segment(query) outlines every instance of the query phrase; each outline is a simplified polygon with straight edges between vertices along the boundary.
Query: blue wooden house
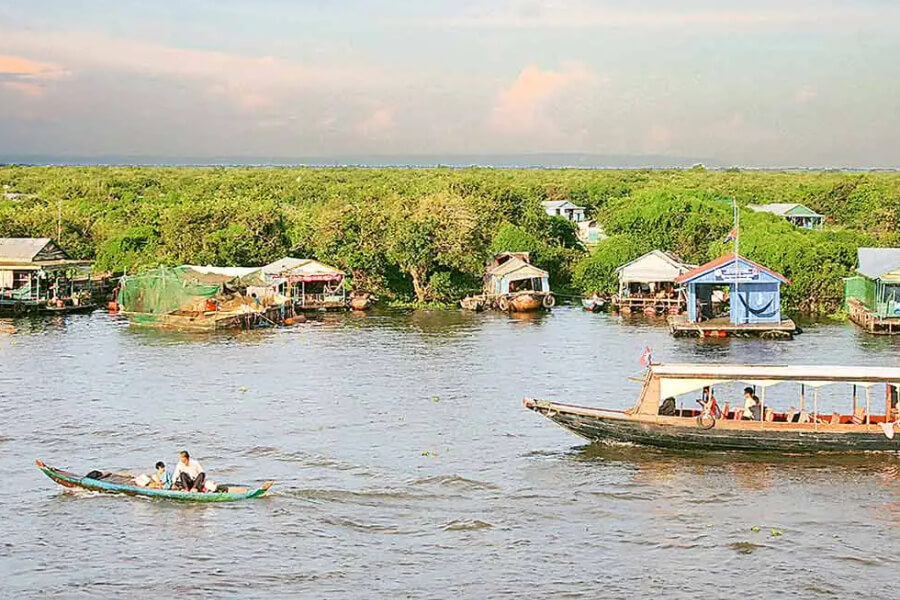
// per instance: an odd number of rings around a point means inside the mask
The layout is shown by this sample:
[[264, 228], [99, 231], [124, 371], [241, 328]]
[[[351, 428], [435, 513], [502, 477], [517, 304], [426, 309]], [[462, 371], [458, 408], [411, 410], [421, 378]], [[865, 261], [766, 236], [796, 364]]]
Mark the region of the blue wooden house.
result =
[[728, 322], [734, 326], [782, 323], [780, 285], [791, 283], [787, 278], [765, 267], [743, 257], [729, 254], [684, 273], [675, 279], [676, 283], [684, 286], [687, 290], [688, 308], [687, 321], [693, 324], [712, 317], [711, 311], [714, 299], [713, 291], [723, 288], [728, 289], [729, 309]]

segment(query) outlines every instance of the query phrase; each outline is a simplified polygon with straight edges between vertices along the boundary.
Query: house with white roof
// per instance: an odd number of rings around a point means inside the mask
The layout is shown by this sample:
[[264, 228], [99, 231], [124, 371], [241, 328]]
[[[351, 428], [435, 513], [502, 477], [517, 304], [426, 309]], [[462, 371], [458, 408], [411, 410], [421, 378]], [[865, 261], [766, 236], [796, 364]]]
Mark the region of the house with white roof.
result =
[[756, 212], [766, 212], [783, 217], [795, 226], [815, 230], [822, 229], [825, 217], [824, 216], [801, 204], [795, 203], [771, 203], [760, 205], [748, 205], [748, 208]]

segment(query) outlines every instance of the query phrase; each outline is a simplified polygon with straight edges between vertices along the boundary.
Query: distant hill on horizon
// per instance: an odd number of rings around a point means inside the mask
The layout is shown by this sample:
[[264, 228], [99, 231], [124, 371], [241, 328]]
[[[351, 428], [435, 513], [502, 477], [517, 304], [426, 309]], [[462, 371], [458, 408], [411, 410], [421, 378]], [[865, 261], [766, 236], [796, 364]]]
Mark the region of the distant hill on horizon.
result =
[[70, 155], [0, 154], [0, 165], [81, 166], [157, 166], [198, 167], [221, 166], [282, 167], [351, 167], [374, 168], [429, 168], [438, 167], [461, 168], [475, 167], [513, 169], [551, 169], [566, 168], [589, 169], [686, 169], [698, 165], [711, 169], [739, 168], [748, 170], [773, 171], [781, 170], [814, 171], [836, 170], [859, 171], [897, 171], [900, 167], [874, 167], [854, 165], [827, 165], [811, 166], [791, 165], [749, 166], [728, 164], [716, 159], [659, 155], [608, 155], [573, 153], [402, 155], [361, 155], [296, 157], [260, 156], [231, 156], [185, 157], [142, 155], [104, 155], [90, 156]]
[[101, 165], [130, 166], [266, 166], [285, 167], [292, 166], [331, 167], [346, 166], [369, 167], [431, 167], [558, 168], [595, 168], [599, 169], [646, 168], [662, 169], [669, 168], [688, 168], [699, 163], [709, 167], [722, 167], [720, 163], [707, 159], [658, 155], [604, 155], [569, 153], [510, 154], [365, 155], [281, 157], [277, 156], [221, 156], [199, 157], [105, 155], [95, 156], [60, 155], [21, 155], [0, 153], [0, 164], [97, 166]]

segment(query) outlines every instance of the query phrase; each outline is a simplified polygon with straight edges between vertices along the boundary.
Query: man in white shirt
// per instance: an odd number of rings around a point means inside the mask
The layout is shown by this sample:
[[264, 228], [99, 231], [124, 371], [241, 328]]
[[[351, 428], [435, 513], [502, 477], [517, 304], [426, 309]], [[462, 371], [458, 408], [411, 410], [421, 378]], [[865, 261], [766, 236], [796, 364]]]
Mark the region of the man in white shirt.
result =
[[172, 478], [175, 487], [186, 491], [197, 492], [203, 492], [206, 476], [204, 470], [199, 461], [191, 459], [188, 451], [184, 450], [180, 452], [180, 460], [173, 473]]

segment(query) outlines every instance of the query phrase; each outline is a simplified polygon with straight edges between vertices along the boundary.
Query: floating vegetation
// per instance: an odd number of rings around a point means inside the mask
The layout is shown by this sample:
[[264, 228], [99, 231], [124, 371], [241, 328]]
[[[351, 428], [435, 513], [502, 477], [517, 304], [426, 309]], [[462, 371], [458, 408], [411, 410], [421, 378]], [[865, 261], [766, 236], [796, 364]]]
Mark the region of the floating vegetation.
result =
[[729, 545], [730, 548], [734, 550], [740, 554], [751, 554], [763, 546], [746, 541], [742, 541], [740, 542], [735, 542]]

